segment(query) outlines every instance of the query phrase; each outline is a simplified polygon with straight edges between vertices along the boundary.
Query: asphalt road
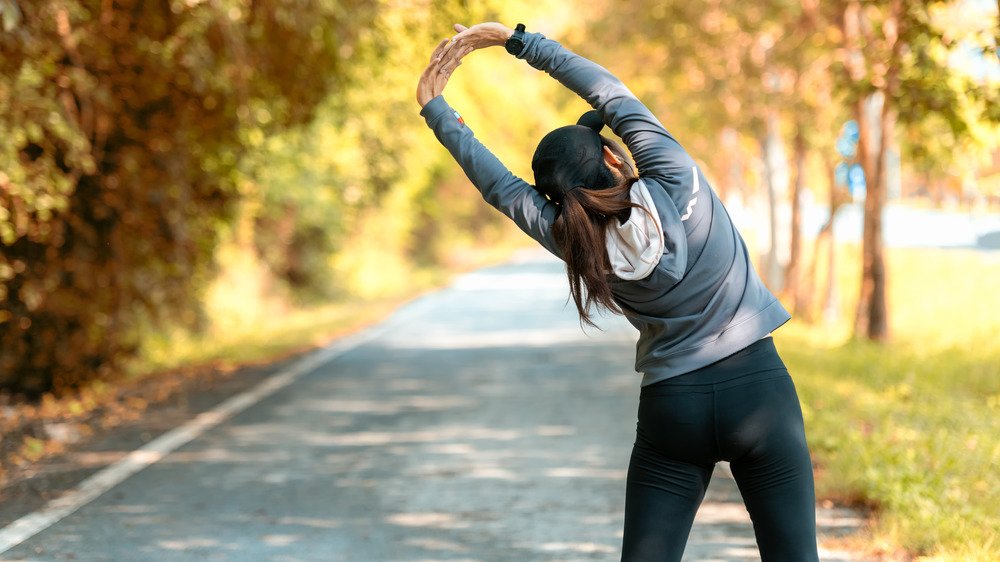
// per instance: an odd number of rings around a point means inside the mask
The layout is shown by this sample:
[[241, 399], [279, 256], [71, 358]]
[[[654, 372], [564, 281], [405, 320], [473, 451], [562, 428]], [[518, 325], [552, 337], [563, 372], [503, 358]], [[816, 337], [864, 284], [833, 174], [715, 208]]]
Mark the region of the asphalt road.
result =
[[[537, 561], [618, 560], [620, 548], [625, 473], [633, 437], [640, 377], [632, 370], [634, 330], [621, 319], [604, 319], [601, 330], [582, 331], [570, 304], [561, 263], [532, 252], [508, 264], [463, 276], [451, 287], [411, 303], [370, 334], [366, 342], [302, 372], [298, 378], [207, 430], [0, 556], [6, 561], [414, 561]], [[699, 514], [685, 560], [695, 561], [758, 561], [750, 524], [733, 481], [720, 466]], [[843, 534], [861, 522], [848, 511], [820, 510], [824, 536]], [[847, 554], [824, 551], [824, 560], [849, 559]]]

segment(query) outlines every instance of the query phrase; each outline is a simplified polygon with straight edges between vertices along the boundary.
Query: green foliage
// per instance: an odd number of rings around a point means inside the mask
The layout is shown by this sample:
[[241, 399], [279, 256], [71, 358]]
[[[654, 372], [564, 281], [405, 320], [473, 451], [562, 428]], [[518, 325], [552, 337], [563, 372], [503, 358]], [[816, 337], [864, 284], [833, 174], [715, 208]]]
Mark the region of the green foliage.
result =
[[[902, 545], [911, 551], [944, 560], [994, 560], [1000, 543], [1000, 518], [995, 506], [1000, 499], [1000, 477], [994, 468], [1000, 463], [1000, 347], [996, 339], [1000, 323], [996, 313], [1000, 300], [991, 283], [1000, 273], [1000, 262], [987, 254], [949, 250], [894, 250], [888, 254], [896, 336], [888, 346], [848, 340], [849, 325], [840, 326], [833, 338], [830, 328], [793, 323], [777, 332], [779, 347], [795, 379], [804, 410], [809, 442], [818, 467], [817, 492], [822, 496], [878, 507], [874, 542], [890, 550]], [[842, 285], [851, 287], [861, 268], [853, 248], [842, 256], [839, 278]]]
[[406, 279], [418, 262], [435, 263], [434, 250], [418, 243], [418, 229], [428, 230], [423, 237], [434, 239], [433, 222], [417, 223], [431, 200], [445, 156], [436, 144], [426, 142], [427, 129], [419, 117], [414, 95], [416, 80], [435, 41], [433, 32], [448, 34], [451, 25], [450, 2], [439, 6], [417, 6], [380, 10], [350, 50], [351, 66], [345, 72], [354, 87], [328, 97], [311, 124], [269, 137], [259, 150], [244, 157], [240, 167], [250, 180], [246, 197], [259, 203], [252, 206], [255, 247], [270, 270], [291, 289], [297, 300], [318, 300], [340, 295], [371, 297], [404, 292]]
[[[198, 323], [197, 292], [208, 278], [218, 227], [230, 216], [231, 202], [238, 197], [238, 165], [244, 152], [261, 143], [268, 131], [307, 120], [328, 92], [344, 85], [344, 64], [356, 32], [374, 16], [374, 2], [321, 0], [253, 2], [234, 0], [203, 2], [77, 1], [5, 2], [5, 30], [0, 35], [0, 309], [0, 386], [33, 394], [111, 373], [121, 358], [134, 354], [141, 318]], [[10, 19], [10, 6], [19, 7], [20, 20]]]
[[[923, 14], [923, 25], [910, 32], [911, 47], [898, 101], [901, 120], [903, 124], [902, 146], [905, 155], [920, 172], [928, 176], [942, 177], [972, 172], [979, 167], [977, 160], [988, 160], [1000, 137], [1000, 87], [995, 78], [969, 70], [970, 65], [980, 68], [987, 63], [998, 64], [995, 33], [995, 18], [984, 7], [935, 4]], [[935, 72], [923, 71], [930, 66]]]
[[745, 195], [758, 188], [747, 163], [759, 157], [762, 139], [769, 133], [768, 122], [781, 125], [780, 133], [790, 140], [800, 134], [809, 148], [833, 152], [832, 146], [845, 111], [836, 103], [830, 69], [836, 55], [830, 26], [814, 3], [780, 0], [761, 2], [652, 2], [606, 3], [606, 11], [589, 26], [594, 36], [599, 37], [606, 57], [619, 63], [635, 65], [621, 74], [694, 156], [706, 160], [708, 170], [716, 172], [715, 187], [724, 193], [735, 187]]
[[[203, 299], [226, 292], [219, 282], [248, 285], [227, 294], [251, 300], [256, 296], [290, 295], [296, 300], [319, 300], [338, 295], [371, 296], [405, 293], [412, 276], [444, 259], [446, 248], [499, 239], [510, 227], [484, 206], [417, 115], [414, 86], [436, 38], [452, 34], [451, 23], [501, 18], [500, 9], [540, 12], [527, 2], [440, 2], [402, 6], [379, 0], [101, 2], [94, 0], [28, 2], [4, 0], [0, 99], [0, 387], [29, 394], [69, 388], [89, 378], [110, 376], [157, 326], [207, 327], [213, 310], [233, 310], [237, 302], [218, 308]], [[528, 153], [539, 128], [537, 115], [511, 119], [488, 112], [483, 128], [504, 124], [502, 142], [521, 142], [520, 156]], [[488, 105], [506, 97], [502, 89], [455, 85], [448, 90], [455, 100]], [[216, 278], [215, 259], [233, 269]], [[527, 84], [529, 75], [522, 68], [517, 83]], [[482, 69], [479, 76], [495, 81], [497, 77]], [[255, 276], [241, 281], [237, 271]], [[535, 81], [547, 81], [527, 68]]]
[[[247, 197], [261, 202], [251, 208], [256, 223], [255, 244], [264, 262], [299, 301], [338, 297], [372, 297], [406, 293], [412, 277], [445, 261], [458, 248], [497, 243], [513, 230], [507, 221], [487, 206], [422, 120], [415, 98], [416, 82], [438, 40], [453, 33], [452, 23], [514, 18], [545, 12], [528, 2], [481, 2], [473, 3], [447, 2], [401, 6], [379, 12], [351, 53], [350, 81], [358, 86], [328, 98], [310, 125], [269, 137], [257, 152], [245, 156], [241, 167], [249, 179]], [[518, 173], [531, 177], [527, 162], [535, 143], [545, 132], [569, 119], [559, 111], [572, 99], [552, 80], [498, 49], [470, 55], [451, 81], [444, 95], [485, 143]], [[584, 104], [578, 100], [575, 111], [583, 111]]]

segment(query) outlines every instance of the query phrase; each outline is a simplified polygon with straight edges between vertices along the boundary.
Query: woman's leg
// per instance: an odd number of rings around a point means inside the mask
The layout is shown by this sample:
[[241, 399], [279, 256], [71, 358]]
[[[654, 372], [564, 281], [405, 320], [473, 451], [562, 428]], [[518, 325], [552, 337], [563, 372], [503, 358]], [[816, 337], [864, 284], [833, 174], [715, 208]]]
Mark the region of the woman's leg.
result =
[[626, 500], [622, 560], [626, 562], [680, 562], [698, 506], [703, 498], [714, 468], [715, 453], [712, 417], [712, 394], [710, 385], [687, 387], [659, 384], [643, 388], [640, 396], [636, 440], [630, 461], [626, 487]]
[[815, 499], [812, 466], [805, 436], [802, 414], [792, 380], [785, 371], [783, 376], [721, 390], [718, 405], [719, 426], [723, 457], [731, 460], [730, 466], [751, 517], [762, 561], [790, 561], [805, 562], [818, 560], [816, 540]]
[[714, 465], [699, 465], [670, 459], [651, 447], [637, 441], [633, 448], [627, 479], [625, 517], [622, 557], [622, 562], [680, 562], [694, 518], [710, 480]]

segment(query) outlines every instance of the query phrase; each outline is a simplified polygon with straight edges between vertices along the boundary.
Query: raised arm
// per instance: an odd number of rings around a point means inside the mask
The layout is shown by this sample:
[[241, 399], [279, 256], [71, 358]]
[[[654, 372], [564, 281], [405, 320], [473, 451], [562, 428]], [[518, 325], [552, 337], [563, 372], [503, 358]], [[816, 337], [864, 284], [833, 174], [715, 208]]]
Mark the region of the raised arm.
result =
[[606, 124], [624, 141], [635, 160], [640, 176], [667, 175], [682, 169], [689, 169], [694, 164], [691, 158], [677, 141], [643, 103], [616, 77], [603, 67], [568, 50], [558, 43], [536, 33], [525, 33], [525, 47], [516, 57], [523, 59], [533, 67], [547, 73], [581, 97], [602, 115]]
[[561, 256], [552, 234], [551, 226], [558, 212], [557, 206], [543, 196], [529, 184], [509, 171], [505, 165], [477, 139], [458, 113], [451, 108], [442, 96], [434, 98], [423, 107], [421, 113], [439, 141], [445, 146], [460, 165], [472, 183], [481, 193], [485, 201], [511, 219], [526, 233], [555, 255]]
[[[601, 113], [605, 123], [625, 142], [635, 161], [641, 176], [672, 176], [679, 170], [690, 170], [694, 163], [690, 156], [650, 111], [621, 81], [603, 67], [566, 49], [558, 43], [537, 33], [524, 33], [524, 46], [516, 56], [534, 67], [547, 73], [580, 96], [595, 109]], [[461, 31], [445, 49], [479, 49], [485, 44], [496, 44], [505, 29], [510, 36], [510, 28], [490, 23], [467, 28], [455, 26]]]
[[525, 232], [558, 257], [560, 253], [552, 234], [551, 226], [558, 212], [556, 205], [549, 201], [525, 181], [511, 173], [474, 135], [459, 114], [450, 107], [441, 94], [451, 74], [460, 63], [461, 58], [475, 47], [469, 46], [446, 53], [449, 42], [445, 39], [434, 51], [429, 65], [422, 75], [417, 88], [417, 101], [422, 107], [421, 114], [439, 141], [447, 148], [486, 201], [511, 219]]

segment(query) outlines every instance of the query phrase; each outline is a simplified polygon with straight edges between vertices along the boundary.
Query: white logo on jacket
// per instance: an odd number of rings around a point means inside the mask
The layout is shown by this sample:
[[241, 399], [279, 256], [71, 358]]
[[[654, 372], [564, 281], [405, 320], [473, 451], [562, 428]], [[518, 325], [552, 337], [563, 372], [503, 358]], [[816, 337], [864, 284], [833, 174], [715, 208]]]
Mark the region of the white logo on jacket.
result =
[[692, 197], [689, 201], [685, 214], [681, 217], [681, 221], [686, 221], [692, 215], [694, 206], [697, 202], [698, 198], [693, 196], [699, 191], [699, 178], [696, 166], [692, 167], [693, 177], [693, 182]]

